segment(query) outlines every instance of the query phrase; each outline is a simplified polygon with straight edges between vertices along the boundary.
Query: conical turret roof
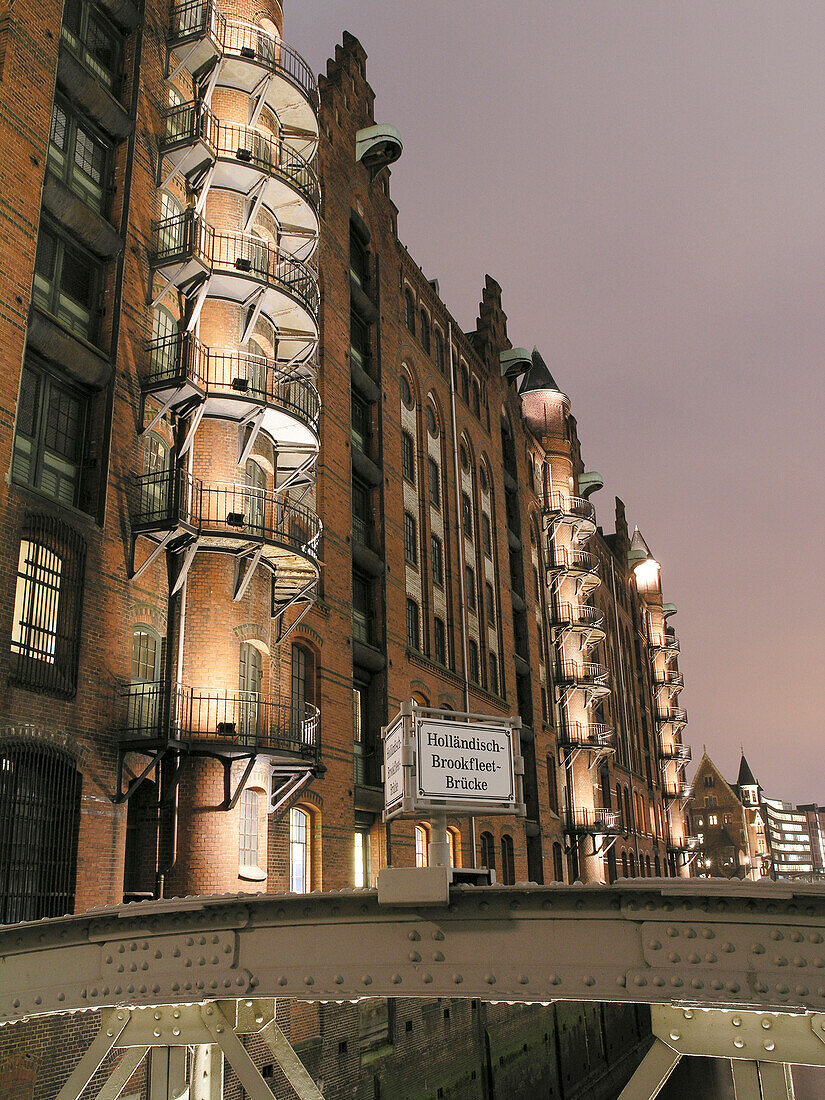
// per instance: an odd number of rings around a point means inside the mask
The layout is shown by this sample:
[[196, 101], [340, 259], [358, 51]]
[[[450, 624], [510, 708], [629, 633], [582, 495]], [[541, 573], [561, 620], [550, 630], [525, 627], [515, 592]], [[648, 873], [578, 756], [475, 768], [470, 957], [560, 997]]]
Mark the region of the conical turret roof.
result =
[[639, 560], [649, 558], [653, 558], [653, 554], [637, 526], [635, 526], [630, 546], [630, 555], [638, 554]]
[[742, 752], [737, 782], [738, 787], [751, 786], [755, 787], [759, 785], [756, 780], [748, 763], [744, 754]]
[[540, 390], [547, 390], [562, 392], [553, 377], [547, 365], [538, 349], [534, 347], [531, 357], [532, 365], [525, 375], [520, 389], [521, 393]]

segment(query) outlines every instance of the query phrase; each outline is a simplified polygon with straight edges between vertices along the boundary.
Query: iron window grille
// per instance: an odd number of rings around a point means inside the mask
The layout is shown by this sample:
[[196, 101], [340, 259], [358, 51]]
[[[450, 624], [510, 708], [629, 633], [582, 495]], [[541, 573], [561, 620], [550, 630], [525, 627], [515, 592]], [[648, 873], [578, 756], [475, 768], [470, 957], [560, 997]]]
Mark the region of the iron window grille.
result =
[[26, 513], [19, 550], [10, 648], [13, 661], [13, 679], [23, 687], [66, 697], [74, 696], [76, 690], [82, 604], [82, 589], [86, 550], [85, 541], [65, 523], [53, 517]]
[[60, 916], [73, 911], [75, 900], [77, 849], [80, 814], [81, 776], [68, 754], [55, 746], [20, 740], [0, 743], [0, 923], [6, 924]]
[[50, 374], [27, 362], [23, 367], [13, 450], [12, 475], [14, 481], [34, 487], [60, 502], [71, 506], [77, 503], [80, 485], [84, 431], [87, 414], [87, 398], [79, 391], [55, 378]]
[[86, 120], [76, 115], [68, 105], [56, 101], [52, 110], [48, 159], [49, 168], [88, 204], [102, 213], [106, 203], [106, 194], [112, 150], [112, 145], [100, 136]]

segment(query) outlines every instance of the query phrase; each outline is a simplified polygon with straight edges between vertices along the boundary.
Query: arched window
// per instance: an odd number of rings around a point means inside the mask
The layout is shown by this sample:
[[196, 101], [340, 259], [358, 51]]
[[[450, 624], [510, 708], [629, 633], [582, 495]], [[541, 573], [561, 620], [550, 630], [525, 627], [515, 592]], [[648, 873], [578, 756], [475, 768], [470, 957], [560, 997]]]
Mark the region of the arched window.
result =
[[415, 336], [416, 324], [416, 313], [414, 296], [410, 288], [405, 288], [404, 294], [405, 306], [405, 318], [406, 326], [411, 333]]
[[80, 814], [81, 776], [70, 757], [55, 746], [24, 741], [9, 741], [0, 745], [0, 923], [13, 923], [60, 916], [73, 911], [75, 900], [77, 849]]
[[162, 519], [166, 517], [170, 498], [170, 480], [171, 470], [169, 445], [157, 432], [150, 432], [146, 438], [144, 454], [143, 477], [141, 481], [141, 516], [145, 519]]
[[631, 878], [636, 878], [636, 864], [635, 855], [632, 851], [629, 856], [629, 873]]
[[315, 719], [315, 669], [314, 656], [310, 650], [299, 644], [293, 644], [291, 651], [291, 733], [299, 747], [310, 743], [310, 730], [314, 729]]
[[416, 650], [420, 649], [420, 633], [419, 610], [418, 605], [415, 600], [408, 598], [406, 604], [406, 623], [407, 645]]
[[156, 733], [158, 709], [162, 685], [160, 681], [161, 642], [158, 633], [149, 625], [139, 624], [133, 628], [128, 723], [130, 735], [139, 736], [150, 736]]
[[626, 832], [628, 829], [628, 823], [625, 818], [623, 809], [622, 798], [622, 789], [620, 784], [616, 782], [615, 791], [615, 806], [621, 818], [622, 829]]
[[646, 868], [647, 877], [651, 877], [651, 864], [650, 857], [648, 854], [645, 858]]
[[306, 892], [310, 889], [311, 873], [310, 834], [310, 821], [309, 814], [304, 810], [298, 807], [290, 809], [289, 818], [290, 883], [290, 889], [295, 892]]
[[631, 814], [629, 790], [626, 786], [624, 789], [625, 831], [630, 831], [633, 827], [633, 818]]
[[411, 386], [408, 378], [406, 374], [402, 372], [400, 380], [400, 391], [402, 403], [408, 408], [414, 408], [414, 403]]
[[420, 315], [420, 340], [424, 351], [429, 355], [431, 350], [430, 339], [430, 328], [428, 316], [422, 308]]
[[512, 837], [508, 834], [503, 834], [501, 840], [501, 862], [502, 884], [515, 884], [514, 856], [514, 847]]
[[460, 369], [461, 395], [465, 403], [469, 405], [470, 400], [469, 389], [469, 374], [466, 364], [462, 363]]
[[488, 655], [489, 681], [489, 690], [496, 695], [500, 694], [499, 673], [496, 653], [491, 650]]
[[459, 867], [462, 865], [461, 858], [461, 839], [460, 832], [454, 828], [447, 828], [447, 836], [449, 851], [450, 867]]
[[626, 852], [622, 852], [621, 858], [622, 868], [622, 876], [627, 879], [628, 876], [628, 863], [627, 856]]
[[479, 655], [478, 644], [471, 638], [468, 643], [468, 659], [469, 663], [468, 674], [470, 681], [476, 684], [480, 683]]
[[483, 831], [480, 836], [481, 848], [481, 866], [495, 871], [496, 862], [495, 855], [496, 853], [494, 835], [488, 831]]
[[239, 687], [238, 732], [243, 742], [254, 744], [260, 731], [261, 709], [261, 696], [263, 673], [263, 665], [261, 651], [250, 643], [243, 642], [240, 647], [239, 656]]
[[661, 877], [661, 865], [660, 858], [657, 854], [654, 860], [655, 874], [656, 878]]
[[152, 325], [152, 341], [150, 347], [150, 380], [162, 379], [174, 375], [178, 369], [179, 353], [179, 323], [169, 310], [162, 306], [158, 306], [153, 310]]
[[158, 228], [158, 252], [160, 257], [174, 255], [182, 250], [185, 242], [185, 228], [186, 220], [184, 208], [177, 198], [169, 192], [164, 190], [161, 195], [161, 211], [160, 224]]
[[437, 368], [442, 375], [446, 374], [446, 363], [443, 337], [439, 329], [436, 329], [434, 335], [435, 359]]
[[428, 832], [425, 826], [419, 824], [415, 826], [414, 834], [415, 846], [415, 863], [416, 867], [426, 867], [428, 864]]
[[478, 381], [473, 377], [472, 384], [471, 408], [475, 416], [480, 419], [481, 408], [480, 389]]
[[555, 881], [564, 882], [563, 855], [561, 845], [556, 841], [553, 845], [553, 855], [554, 877]]

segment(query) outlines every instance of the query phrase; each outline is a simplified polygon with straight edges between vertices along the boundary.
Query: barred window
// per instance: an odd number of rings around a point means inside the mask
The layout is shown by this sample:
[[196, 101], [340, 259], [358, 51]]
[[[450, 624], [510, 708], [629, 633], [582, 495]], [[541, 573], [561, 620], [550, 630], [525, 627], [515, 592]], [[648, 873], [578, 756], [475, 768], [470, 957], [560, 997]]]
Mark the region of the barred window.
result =
[[405, 558], [407, 562], [413, 565], [417, 564], [418, 555], [417, 548], [417, 526], [415, 518], [409, 513], [405, 511], [404, 516], [404, 544]]
[[429, 492], [429, 497], [430, 503], [435, 509], [440, 509], [440, 472], [438, 464], [432, 458], [428, 458]]
[[415, 600], [408, 598], [406, 604], [406, 622], [407, 644], [410, 648], [416, 649], [420, 649], [420, 633], [419, 610], [418, 605]]
[[415, 484], [415, 446], [412, 436], [406, 432], [402, 432], [402, 472], [405, 479]]
[[77, 847], [80, 816], [81, 776], [70, 757], [56, 746], [22, 741], [8, 741], [0, 745], [0, 922], [5, 924], [59, 916], [71, 912], [75, 902]]
[[82, 393], [29, 362], [23, 366], [14, 443], [12, 475], [16, 482], [30, 485], [65, 504], [73, 505], [77, 502], [80, 482], [83, 438], [88, 403]]
[[85, 562], [85, 542], [68, 525], [51, 517], [27, 514], [20, 544], [10, 648], [13, 655], [15, 681], [25, 687], [67, 697], [74, 695], [76, 689], [81, 613], [82, 582]]
[[443, 563], [443, 545], [439, 536], [432, 534], [431, 539], [432, 575], [433, 583], [442, 588], [444, 584]]

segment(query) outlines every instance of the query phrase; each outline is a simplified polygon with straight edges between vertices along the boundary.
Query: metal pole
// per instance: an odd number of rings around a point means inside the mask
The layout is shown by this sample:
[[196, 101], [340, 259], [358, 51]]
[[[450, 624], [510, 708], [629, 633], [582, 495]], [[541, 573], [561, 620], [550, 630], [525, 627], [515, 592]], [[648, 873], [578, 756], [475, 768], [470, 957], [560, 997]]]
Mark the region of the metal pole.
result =
[[433, 867], [450, 867], [450, 848], [446, 823], [446, 814], [442, 812], [434, 812], [431, 816], [431, 823], [430, 838], [428, 848], [428, 866]]

